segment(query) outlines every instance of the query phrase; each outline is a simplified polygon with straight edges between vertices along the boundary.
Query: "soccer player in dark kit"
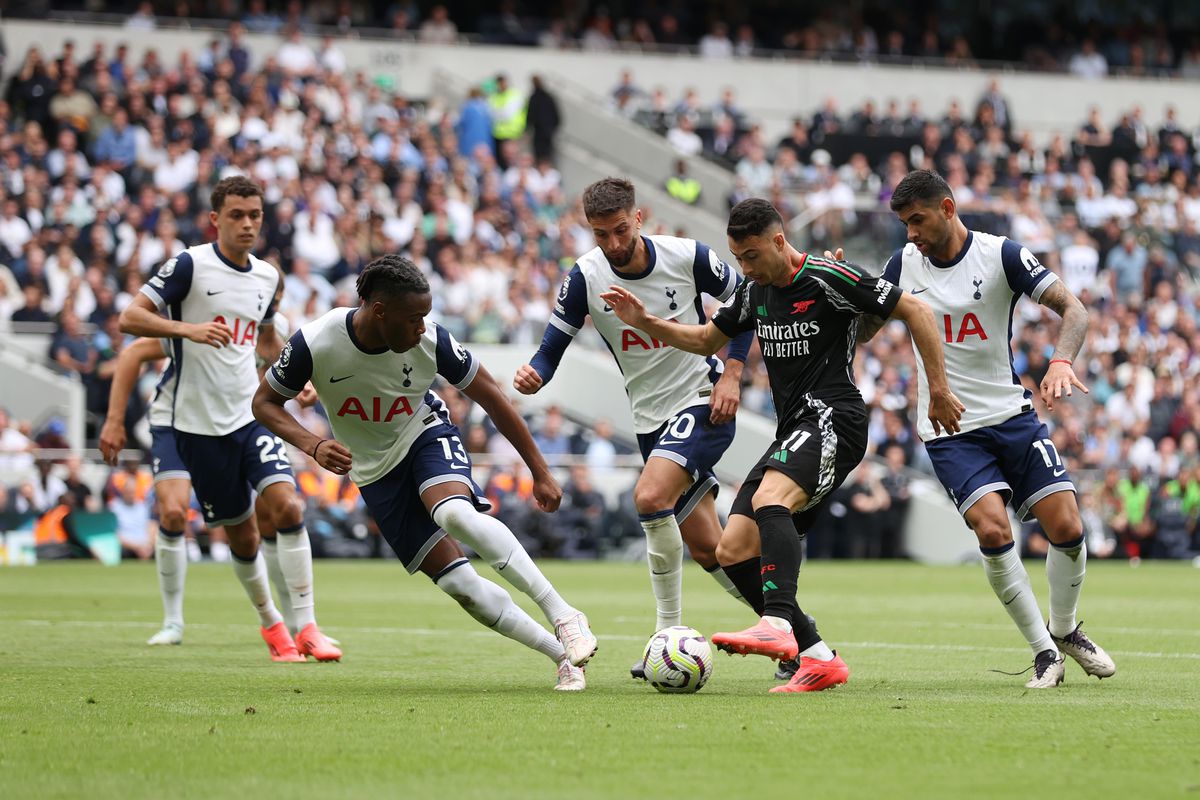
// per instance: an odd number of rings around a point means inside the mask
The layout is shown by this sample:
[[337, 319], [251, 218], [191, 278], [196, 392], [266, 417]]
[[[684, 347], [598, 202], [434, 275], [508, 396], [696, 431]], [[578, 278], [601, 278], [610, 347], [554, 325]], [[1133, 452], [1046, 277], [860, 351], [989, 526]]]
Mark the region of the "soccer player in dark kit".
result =
[[867, 275], [854, 265], [799, 252], [787, 242], [779, 212], [766, 200], [748, 199], [731, 210], [727, 231], [730, 249], [747, 279], [723, 308], [705, 325], [683, 325], [651, 316], [636, 297], [616, 285], [603, 297], [621, 319], [671, 346], [691, 352], [711, 355], [744, 330], [756, 330], [779, 419], [775, 441], [747, 476], [735, 500], [718, 549], [718, 559], [743, 596], [755, 603], [762, 619], [743, 632], [714, 634], [711, 641], [722, 650], [789, 660], [799, 657], [798, 669], [787, 684], [773, 688], [772, 693], [816, 691], [847, 682], [848, 666], [822, 641], [809, 617], [798, 607], [796, 593], [802, 550], [801, 539], [823, 502], [864, 457], [867, 441], [867, 412], [851, 373], [857, 335], [863, 313], [905, 321], [928, 370], [931, 395], [929, 418], [935, 428], [956, 431], [963, 406], [950, 391], [944, 369], [942, 348], [932, 311], [921, 299], [904, 293], [888, 281]]

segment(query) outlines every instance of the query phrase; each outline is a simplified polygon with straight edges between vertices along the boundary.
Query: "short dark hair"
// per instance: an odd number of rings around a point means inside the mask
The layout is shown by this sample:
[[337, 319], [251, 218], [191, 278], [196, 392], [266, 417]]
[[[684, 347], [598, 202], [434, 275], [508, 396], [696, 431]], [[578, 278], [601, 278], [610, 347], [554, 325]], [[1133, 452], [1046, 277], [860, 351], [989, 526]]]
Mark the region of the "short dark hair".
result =
[[243, 176], [233, 176], [220, 180], [210, 195], [210, 204], [213, 211], [219, 213], [227, 196], [250, 197], [257, 197], [261, 200], [264, 196], [264, 192], [259, 184]]
[[634, 185], [629, 180], [613, 177], [607, 177], [589, 185], [585, 190], [582, 197], [585, 216], [590, 219], [608, 216], [615, 213], [633, 210], [636, 201]]
[[375, 259], [366, 266], [358, 277], [356, 284], [358, 296], [364, 301], [382, 297], [396, 297], [406, 294], [421, 294], [430, 292], [429, 284], [416, 265], [409, 259], [396, 254], [388, 254]]
[[896, 212], [915, 203], [928, 206], [937, 205], [945, 198], [953, 198], [953, 194], [947, 182], [936, 172], [922, 169], [909, 172], [899, 183], [893, 193], [889, 203], [891, 210]]
[[776, 225], [782, 228], [783, 220], [777, 209], [769, 201], [759, 198], [750, 198], [740, 202], [731, 210], [727, 226], [727, 235], [735, 241], [741, 241], [751, 236], [758, 236], [768, 229]]

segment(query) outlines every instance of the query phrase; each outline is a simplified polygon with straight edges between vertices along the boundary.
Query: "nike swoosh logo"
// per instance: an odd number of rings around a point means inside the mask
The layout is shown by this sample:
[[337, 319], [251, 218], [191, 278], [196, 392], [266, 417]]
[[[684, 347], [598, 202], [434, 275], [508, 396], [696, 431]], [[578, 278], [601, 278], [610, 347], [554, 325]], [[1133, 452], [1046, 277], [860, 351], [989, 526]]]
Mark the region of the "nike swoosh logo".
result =
[[682, 440], [661, 440], [656, 444], [663, 445], [670, 445], [683, 444]]
[[1005, 607], [1006, 606], [1011, 604], [1020, 594], [1020, 592], [1018, 592], [1012, 596], [1009, 600], [1005, 601], [1004, 602]]
[[467, 469], [470, 468], [466, 465], [456, 464], [452, 464], [451, 467], [453, 469]]
[[612, 309], [609, 305], [605, 304], [603, 308], [604, 313], [605, 312], [610, 312], [613, 310]]
[[1056, 469], [1053, 473], [1054, 477], [1059, 477], [1065, 474], [1065, 468], [1057, 470]]
[[915, 295], [927, 291], [929, 287], [921, 287], [923, 288], [915, 289], [911, 290], [911, 294]]
[[211, 296], [223, 293], [224, 290], [212, 291], [210, 290], [205, 293], [209, 296]]
[[1072, 583], [1071, 586], [1073, 588], [1077, 587], [1081, 585], [1082, 581], [1078, 581], [1080, 582]]
[[346, 380], [347, 379], [353, 377], [353, 375], [349, 375], [351, 376], [346, 376], [338, 378], [335, 378], [331, 376], [329, 381], [331, 384]]
[[275, 465], [277, 470], [285, 470], [290, 468], [290, 464], [275, 463], [277, 464]]

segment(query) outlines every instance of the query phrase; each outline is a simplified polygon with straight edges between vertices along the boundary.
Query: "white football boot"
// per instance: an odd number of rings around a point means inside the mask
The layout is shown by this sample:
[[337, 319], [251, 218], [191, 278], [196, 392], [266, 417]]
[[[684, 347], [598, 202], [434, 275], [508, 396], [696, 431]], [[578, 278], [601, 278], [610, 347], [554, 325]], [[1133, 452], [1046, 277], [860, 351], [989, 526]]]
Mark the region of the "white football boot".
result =
[[1072, 657], [1083, 669], [1086, 673], [1101, 679], [1114, 675], [1116, 671], [1115, 662], [1104, 650], [1093, 642], [1082, 630], [1082, 621], [1071, 632], [1064, 637], [1057, 637], [1051, 634], [1052, 639], [1061, 652]]
[[555, 691], [583, 691], [586, 687], [586, 678], [584, 668], [573, 666], [565, 656], [558, 664]]
[[147, 645], [153, 646], [174, 645], [181, 645], [183, 640], [183, 627], [175, 623], [167, 623], [155, 634], [147, 641]]
[[591, 632], [587, 618], [582, 612], [575, 611], [555, 621], [554, 626], [556, 636], [563, 646], [568, 660], [574, 667], [582, 667], [594, 656], [598, 648], [598, 642], [596, 636]]

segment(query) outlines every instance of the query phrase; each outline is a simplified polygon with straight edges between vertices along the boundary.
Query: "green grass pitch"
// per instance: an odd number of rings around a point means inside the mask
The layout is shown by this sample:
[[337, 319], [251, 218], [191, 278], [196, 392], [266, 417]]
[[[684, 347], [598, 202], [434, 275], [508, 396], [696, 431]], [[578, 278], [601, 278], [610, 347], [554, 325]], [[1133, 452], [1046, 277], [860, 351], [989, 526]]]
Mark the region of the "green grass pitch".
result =
[[[0, 570], [0, 798], [440, 797], [445, 798], [740, 797], [1200, 797], [1200, 573], [1187, 564], [1091, 564], [1081, 609], [1089, 632], [1117, 659], [1118, 675], [1099, 683], [1068, 662], [1066, 683], [1056, 691], [1026, 692], [1021, 678], [988, 671], [1023, 669], [1030, 655], [976, 567], [933, 568], [901, 563], [810, 563], [801, 576], [801, 601], [852, 668], [849, 685], [814, 695], [767, 696], [774, 665], [764, 659], [717, 655], [714, 677], [698, 695], [662, 695], [627, 677], [652, 625], [652, 601], [643, 565], [549, 562], [542, 566], [566, 597], [588, 613], [601, 642], [585, 694], [556, 694], [550, 662], [480, 627], [423, 577], [408, 577], [396, 563], [318, 562], [318, 620], [346, 649], [343, 664], [271, 664], [244, 595], [227, 565], [193, 565], [188, 576], [186, 640], [182, 647], [145, 647], [160, 618], [153, 567], [139, 563], [110, 569], [83, 563]], [[748, 625], [752, 617], [692, 564], [685, 577], [685, 622], [705, 633]], [[1043, 566], [1030, 562], [1030, 572], [1045, 611]]]

